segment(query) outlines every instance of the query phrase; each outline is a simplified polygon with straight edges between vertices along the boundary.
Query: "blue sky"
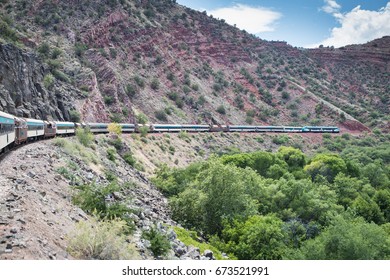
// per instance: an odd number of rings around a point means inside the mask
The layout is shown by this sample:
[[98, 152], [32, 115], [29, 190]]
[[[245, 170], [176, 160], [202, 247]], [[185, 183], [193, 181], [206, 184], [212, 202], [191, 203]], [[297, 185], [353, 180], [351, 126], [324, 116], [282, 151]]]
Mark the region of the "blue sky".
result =
[[234, 1], [228, 0], [176, 0], [180, 4], [197, 10], [205, 11], [217, 18], [223, 18], [229, 23], [267, 40], [279, 40], [286, 41], [293, 46], [304, 47], [318, 47], [319, 45], [339, 47], [350, 44], [363, 43], [390, 34], [390, 0], [238, 0]]

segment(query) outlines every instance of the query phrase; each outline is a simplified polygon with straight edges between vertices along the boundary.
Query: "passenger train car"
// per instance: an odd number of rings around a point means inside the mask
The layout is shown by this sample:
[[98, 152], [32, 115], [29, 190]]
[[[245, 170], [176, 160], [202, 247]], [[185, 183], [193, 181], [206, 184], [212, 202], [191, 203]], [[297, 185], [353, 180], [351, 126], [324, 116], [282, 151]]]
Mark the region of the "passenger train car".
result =
[[[77, 128], [88, 128], [93, 133], [109, 133], [108, 128], [109, 124], [103, 123], [79, 123], [56, 121], [44, 121], [36, 119], [16, 117], [10, 114], [0, 112], [0, 153], [16, 145], [20, 145], [27, 142], [50, 137], [61, 136], [74, 135]], [[142, 128], [146, 126], [149, 133], [175, 133], [183, 131], [188, 132], [237, 132], [260, 133], [270, 132], [281, 133], [340, 133], [339, 127], [329, 126], [305, 126], [301, 127], [285, 126], [264, 126], [242, 125], [226, 125], [178, 124], [132, 124], [120, 123], [119, 125], [123, 133], [136, 133], [141, 132]]]
[[56, 134], [59, 135], [71, 135], [75, 134], [75, 130], [76, 124], [71, 122], [55, 122], [56, 130]]
[[29, 138], [33, 138], [36, 140], [44, 137], [44, 121], [35, 119], [25, 119], [25, 120], [27, 124], [28, 131], [27, 132], [27, 137]]
[[11, 115], [6, 113], [0, 112], [0, 152], [1, 152], [9, 148], [9, 146], [13, 144], [15, 140], [15, 120], [14, 116]]

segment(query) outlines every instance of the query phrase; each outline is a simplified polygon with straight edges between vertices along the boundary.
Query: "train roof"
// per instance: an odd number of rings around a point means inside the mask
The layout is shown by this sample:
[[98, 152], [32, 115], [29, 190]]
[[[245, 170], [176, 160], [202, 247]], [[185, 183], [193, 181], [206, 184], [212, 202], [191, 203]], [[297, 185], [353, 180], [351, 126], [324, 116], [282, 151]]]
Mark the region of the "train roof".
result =
[[24, 118], [24, 119], [26, 122], [32, 124], [30, 123], [38, 124], [42, 124], [45, 122], [42, 120], [35, 119], [29, 118]]
[[16, 117], [12, 115], [7, 113], [3, 112], [0, 111], [0, 117], [8, 118], [13, 119]]
[[74, 123], [73, 122], [69, 122], [68, 122], [57, 121], [53, 123], [56, 123], [58, 125], [74, 125]]
[[5, 113], [0, 111], [0, 121], [1, 123], [14, 124], [15, 120], [14, 119], [15, 117], [13, 115]]
[[152, 124], [152, 126], [157, 127], [173, 127], [180, 128], [183, 126], [179, 124]]
[[117, 125], [124, 126], [131, 126], [135, 127], [135, 124], [121, 123], [120, 123]]
[[102, 125], [107, 126], [110, 124], [106, 123], [85, 123], [86, 125], [91, 126], [104, 126]]
[[303, 128], [318, 128], [316, 129], [321, 128], [325, 128], [334, 129], [338, 129], [338, 127], [334, 126], [306, 126]]
[[208, 125], [203, 125], [205, 124], [201, 125], [203, 124], [184, 124], [180, 126], [185, 127], [203, 127], [207, 128], [211, 127]]

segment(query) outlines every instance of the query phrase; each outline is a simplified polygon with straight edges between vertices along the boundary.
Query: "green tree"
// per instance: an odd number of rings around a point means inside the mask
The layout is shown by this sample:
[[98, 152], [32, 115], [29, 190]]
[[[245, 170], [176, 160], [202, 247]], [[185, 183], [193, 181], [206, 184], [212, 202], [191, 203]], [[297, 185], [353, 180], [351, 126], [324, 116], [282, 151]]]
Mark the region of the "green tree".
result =
[[330, 226], [326, 229], [316, 238], [306, 241], [299, 251], [298, 250], [287, 258], [300, 259], [333, 260], [381, 260], [390, 258], [390, 238], [383, 228], [373, 223], [366, 223], [363, 218], [354, 218], [347, 215], [339, 215], [334, 218]]
[[285, 243], [286, 235], [282, 229], [283, 223], [280, 219], [273, 215], [261, 216], [255, 215], [243, 222], [235, 221], [230, 225], [226, 225], [222, 233], [222, 240], [227, 244], [224, 249], [243, 260], [275, 260], [282, 259], [286, 247]]
[[312, 159], [310, 164], [306, 165], [304, 169], [312, 178], [313, 182], [317, 175], [321, 175], [325, 177], [329, 182], [333, 182], [335, 177], [341, 172], [345, 174], [347, 171], [347, 166], [344, 160], [339, 156], [335, 154], [318, 154]]
[[203, 220], [202, 213], [204, 213], [204, 205], [206, 197], [203, 191], [191, 187], [186, 189], [180, 193], [176, 196], [172, 197], [169, 204], [172, 211], [172, 218], [179, 223], [187, 228], [192, 228], [199, 229], [203, 228], [205, 221]]
[[373, 222], [377, 224], [380, 224], [384, 222], [384, 219], [383, 214], [380, 210], [379, 206], [372, 199], [366, 195], [360, 195], [352, 202], [351, 207], [355, 212], [357, 214], [363, 217], [369, 222]]
[[142, 237], [147, 240], [149, 240], [150, 244], [149, 248], [152, 252], [155, 257], [164, 256], [168, 253], [171, 247], [168, 238], [162, 233], [158, 230], [156, 226], [155, 226], [150, 229], [151, 230], [145, 231], [143, 232]]
[[221, 232], [223, 219], [232, 220], [238, 217], [247, 217], [257, 213], [256, 208], [257, 209], [255, 200], [249, 195], [248, 190], [251, 178], [257, 175], [246, 171], [231, 165], [224, 165], [219, 161], [215, 159], [210, 162], [209, 168], [199, 173], [198, 180], [200, 187], [206, 195], [204, 202], [203, 212], [205, 223], [205, 232], [212, 234]]
[[280, 147], [276, 155], [278, 157], [285, 161], [288, 165], [288, 166], [291, 171], [294, 170], [301, 169], [305, 166], [306, 160], [305, 156], [301, 150], [291, 147]]
[[390, 190], [386, 189], [382, 190], [377, 191], [374, 197], [374, 200], [381, 210], [387, 223], [390, 223]]
[[141, 113], [137, 115], [136, 116], [137, 123], [142, 124], [146, 124], [148, 121], [148, 119], [146, 115], [142, 113]]

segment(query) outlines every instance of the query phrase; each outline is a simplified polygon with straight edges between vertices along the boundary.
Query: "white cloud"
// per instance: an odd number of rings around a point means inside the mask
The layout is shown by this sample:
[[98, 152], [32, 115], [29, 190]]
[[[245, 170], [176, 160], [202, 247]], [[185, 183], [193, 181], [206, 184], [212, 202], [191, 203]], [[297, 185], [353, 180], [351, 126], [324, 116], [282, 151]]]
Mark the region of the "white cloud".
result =
[[321, 44], [325, 46], [332, 46], [339, 47], [351, 44], [356, 44], [365, 43], [374, 39], [382, 37], [390, 34], [390, 2], [388, 2], [386, 6], [377, 11], [366, 10], [362, 10], [360, 5], [349, 12], [341, 14], [340, 12], [336, 2], [332, 0], [324, 1], [329, 5], [324, 7], [329, 7], [328, 11], [330, 12], [333, 4], [334, 9], [331, 13], [339, 22], [341, 26], [332, 29], [330, 37], [316, 44], [307, 47], [317, 47]]
[[228, 23], [232, 25], [236, 25], [239, 29], [244, 29], [248, 32], [254, 34], [258, 34], [264, 32], [274, 31], [274, 24], [280, 17], [281, 19], [282, 14], [263, 7], [253, 7], [241, 4], [237, 4], [231, 7], [227, 7], [214, 10], [208, 11], [207, 12], [217, 18], [224, 19]]
[[321, 10], [327, 13], [331, 14], [337, 18], [338, 18], [343, 15], [340, 13], [341, 5], [340, 5], [334, 0], [324, 0], [325, 4], [322, 8]]

